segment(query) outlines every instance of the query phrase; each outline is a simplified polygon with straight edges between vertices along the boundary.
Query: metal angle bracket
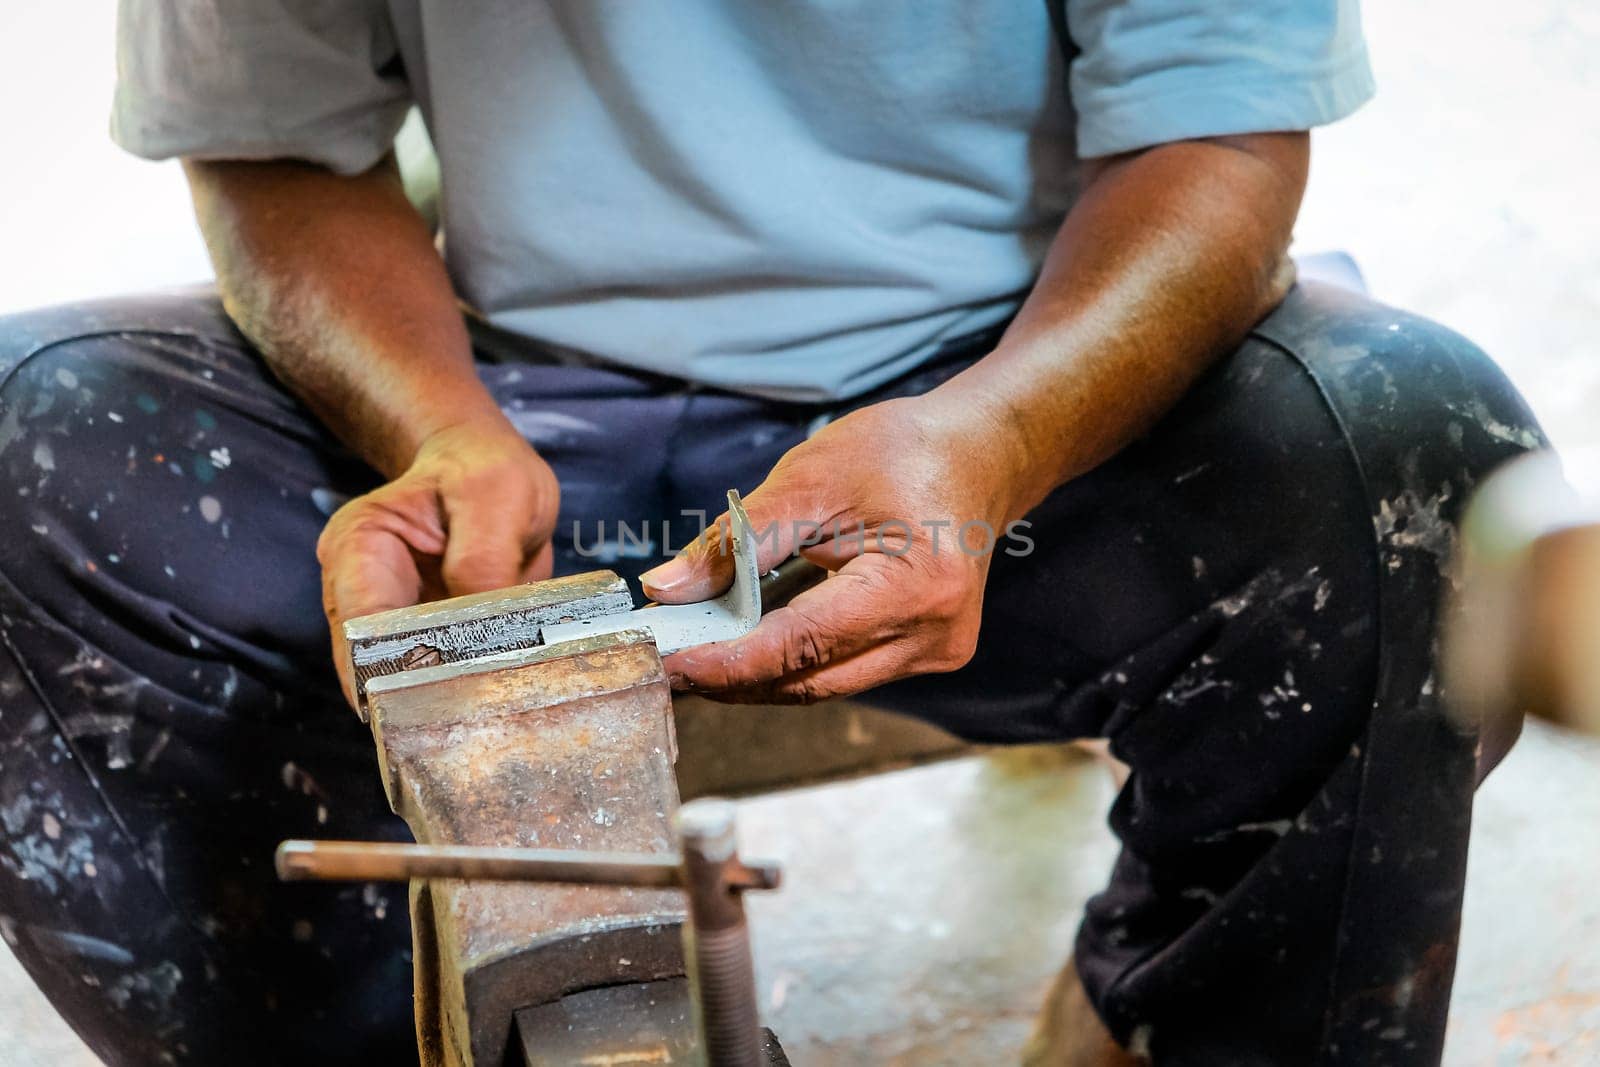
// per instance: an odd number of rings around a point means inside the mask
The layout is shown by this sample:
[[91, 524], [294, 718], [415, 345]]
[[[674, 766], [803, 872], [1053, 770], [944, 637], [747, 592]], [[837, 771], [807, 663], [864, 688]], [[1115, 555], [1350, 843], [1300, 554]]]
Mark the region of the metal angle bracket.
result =
[[731, 589], [716, 599], [690, 604], [668, 605], [652, 604], [625, 612], [542, 626], [541, 643], [548, 646], [582, 638], [628, 630], [649, 631], [662, 656], [692, 646], [736, 638], [752, 630], [760, 620], [762, 600], [755, 540], [747, 514], [736, 489], [727, 493], [732, 558], [735, 566]]

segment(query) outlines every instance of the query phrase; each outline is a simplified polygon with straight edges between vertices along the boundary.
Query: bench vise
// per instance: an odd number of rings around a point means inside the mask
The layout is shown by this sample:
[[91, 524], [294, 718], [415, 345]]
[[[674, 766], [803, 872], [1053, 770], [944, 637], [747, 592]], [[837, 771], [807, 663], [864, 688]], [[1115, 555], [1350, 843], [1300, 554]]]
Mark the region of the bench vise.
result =
[[[777, 885], [776, 868], [741, 864], [733, 847], [731, 804], [689, 811], [680, 825], [671, 698], [661, 653], [746, 632], [760, 617], [761, 595], [749, 525], [736, 493], [729, 493], [730, 533], [736, 577], [726, 596], [701, 604], [634, 609], [624, 581], [608, 570], [366, 616], [346, 624], [362, 715], [371, 724], [388, 801], [411, 828], [416, 846], [287, 842], [279, 852], [280, 875], [370, 880], [410, 878], [418, 1047], [425, 1065], [691, 1062], [765, 1064], [785, 1062], [774, 1041], [758, 1029], [740, 892]], [[683, 950], [687, 909], [698, 927]]]

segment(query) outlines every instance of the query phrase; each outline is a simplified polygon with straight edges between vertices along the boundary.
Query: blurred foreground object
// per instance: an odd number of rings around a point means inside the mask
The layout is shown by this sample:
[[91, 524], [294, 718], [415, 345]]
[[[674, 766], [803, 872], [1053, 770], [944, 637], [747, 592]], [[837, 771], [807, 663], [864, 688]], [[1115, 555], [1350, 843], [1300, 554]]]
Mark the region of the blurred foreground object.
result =
[[[1515, 460], [1486, 480], [1470, 504], [1463, 523], [1460, 580], [1445, 624], [1443, 662], [1450, 701], [1460, 715], [1491, 725], [1528, 713], [1577, 730], [1600, 735], [1600, 494], [1580, 479], [1569, 480], [1561, 458], [1549, 451]], [[1568, 463], [1573, 472], [1591, 471], [1600, 454], [1569, 454]]]

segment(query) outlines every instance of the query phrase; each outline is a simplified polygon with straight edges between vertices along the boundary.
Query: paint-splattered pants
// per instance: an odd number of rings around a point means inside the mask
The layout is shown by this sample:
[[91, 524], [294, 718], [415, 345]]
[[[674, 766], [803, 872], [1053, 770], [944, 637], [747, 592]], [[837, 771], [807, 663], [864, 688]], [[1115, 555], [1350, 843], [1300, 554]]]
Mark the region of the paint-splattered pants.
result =
[[[1457, 513], [1475, 481], [1498, 462], [1543, 440], [1524, 404], [1481, 352], [1445, 329], [1335, 289], [1302, 286], [1146, 438], [1053, 496], [1032, 515], [1032, 555], [995, 557], [978, 656], [960, 673], [897, 684], [873, 697], [979, 740], [1106, 736], [1134, 772], [1110, 816], [1124, 848], [1109, 887], [1090, 904], [1075, 955], [1090, 997], [1118, 1037], [1177, 1064], [1428, 1063], [1438, 1056], [1453, 964], [1476, 758], [1474, 736], [1440, 715], [1431, 640]], [[376, 480], [282, 391], [209, 294], [180, 294], [75, 306], [0, 321], [0, 932], [59, 1010], [110, 1063], [399, 1063], [411, 1055], [408, 937], [401, 889], [275, 884], [269, 857], [284, 836], [394, 837], [367, 733], [342, 704], [329, 667], [313, 542], [332, 508]], [[502, 353], [481, 363], [482, 378], [564, 482], [558, 569], [593, 569], [572, 543], [573, 522], [590, 551], [600, 522], [672, 519], [686, 508], [716, 512], [727, 486], [748, 490], [829, 408], [761, 402], [601, 368]], [[876, 396], [922, 391], [976, 357], [993, 337], [958, 346]], [[630, 574], [648, 560], [604, 560]]]

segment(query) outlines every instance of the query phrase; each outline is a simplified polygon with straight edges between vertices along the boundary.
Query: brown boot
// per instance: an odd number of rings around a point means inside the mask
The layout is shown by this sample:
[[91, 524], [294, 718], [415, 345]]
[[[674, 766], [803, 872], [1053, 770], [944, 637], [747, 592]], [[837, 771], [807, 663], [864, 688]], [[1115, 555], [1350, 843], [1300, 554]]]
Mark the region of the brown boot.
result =
[[1020, 1058], [1024, 1067], [1138, 1067], [1150, 1061], [1127, 1051], [1117, 1044], [1090, 1004], [1074, 963], [1070, 960], [1056, 978], [1037, 1019], [1034, 1031]]

